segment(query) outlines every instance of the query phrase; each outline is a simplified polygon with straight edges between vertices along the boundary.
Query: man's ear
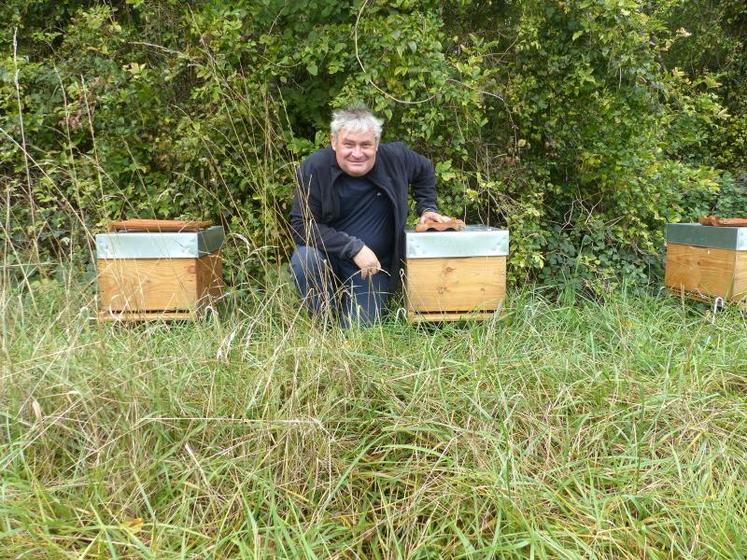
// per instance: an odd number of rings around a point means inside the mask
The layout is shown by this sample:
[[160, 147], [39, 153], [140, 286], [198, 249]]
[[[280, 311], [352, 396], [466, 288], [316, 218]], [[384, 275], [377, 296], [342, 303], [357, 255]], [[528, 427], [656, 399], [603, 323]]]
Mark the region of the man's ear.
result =
[[335, 150], [336, 152], [336, 145], [335, 147], [336, 141], [336, 135], [332, 134], [330, 137], [331, 146], [334, 152]]

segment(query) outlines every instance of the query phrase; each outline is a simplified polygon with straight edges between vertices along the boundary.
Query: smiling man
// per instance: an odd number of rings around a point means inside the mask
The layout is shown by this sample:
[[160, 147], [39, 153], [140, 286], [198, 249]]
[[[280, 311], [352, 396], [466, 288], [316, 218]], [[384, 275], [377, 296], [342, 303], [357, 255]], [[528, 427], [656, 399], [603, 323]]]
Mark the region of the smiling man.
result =
[[367, 326], [380, 318], [390, 295], [399, 287], [401, 262], [404, 252], [404, 232], [408, 210], [408, 193], [411, 188], [421, 222], [450, 220], [437, 212], [434, 169], [431, 161], [400, 143], [379, 143], [383, 123], [364, 107], [335, 111], [331, 124], [331, 147], [317, 151], [302, 162], [298, 172], [299, 187], [295, 194], [291, 215], [291, 229], [296, 248], [291, 260], [291, 268], [297, 287], [313, 316], [327, 309], [338, 315], [342, 324], [348, 326], [356, 322]]

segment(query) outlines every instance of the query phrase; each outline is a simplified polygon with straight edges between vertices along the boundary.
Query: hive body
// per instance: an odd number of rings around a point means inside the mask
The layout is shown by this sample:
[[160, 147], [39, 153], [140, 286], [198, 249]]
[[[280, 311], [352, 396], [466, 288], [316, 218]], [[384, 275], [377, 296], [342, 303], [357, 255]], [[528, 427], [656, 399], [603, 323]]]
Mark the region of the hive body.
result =
[[667, 254], [665, 280], [665, 285], [677, 293], [698, 299], [707, 300], [719, 297], [726, 301], [742, 303], [747, 302], [747, 228], [737, 227], [716, 227], [697, 224], [667, 224]]
[[171, 233], [132, 232], [101, 234], [97, 236], [97, 256], [99, 299], [99, 315], [100, 319], [125, 320], [174, 319], [194, 318], [203, 315], [206, 309], [219, 298], [222, 292], [222, 263], [218, 252], [223, 240], [223, 229], [216, 226], [203, 231]]
[[406, 271], [406, 296], [408, 316], [413, 321], [436, 321], [489, 318], [501, 308], [506, 292], [506, 263], [508, 252], [508, 231], [482, 226], [469, 226], [462, 232], [407, 232]]

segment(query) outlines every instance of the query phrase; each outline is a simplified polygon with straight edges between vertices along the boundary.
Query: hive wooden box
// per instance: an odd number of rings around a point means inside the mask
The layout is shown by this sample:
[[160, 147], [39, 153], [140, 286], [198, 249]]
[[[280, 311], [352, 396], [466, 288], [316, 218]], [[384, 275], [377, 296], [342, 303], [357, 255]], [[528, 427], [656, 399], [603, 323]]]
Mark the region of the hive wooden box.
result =
[[736, 302], [743, 305], [747, 303], [747, 227], [723, 227], [707, 226], [693, 223], [668, 224], [666, 230], [667, 243], [665, 285], [674, 292], [701, 300], [709, 300], [719, 297], [726, 301]]
[[219, 252], [224, 236], [223, 229], [217, 225], [204, 230], [195, 232], [119, 232], [96, 235], [99, 300], [99, 319], [106, 320], [192, 319], [202, 316], [207, 307], [222, 295], [222, 264]]
[[508, 253], [509, 231], [483, 226], [468, 226], [464, 231], [428, 232], [417, 233], [413, 231], [406, 232], [406, 268], [405, 289], [408, 318], [413, 322], [432, 321], [449, 321], [465, 319], [487, 319], [501, 308], [506, 292], [506, 264]]

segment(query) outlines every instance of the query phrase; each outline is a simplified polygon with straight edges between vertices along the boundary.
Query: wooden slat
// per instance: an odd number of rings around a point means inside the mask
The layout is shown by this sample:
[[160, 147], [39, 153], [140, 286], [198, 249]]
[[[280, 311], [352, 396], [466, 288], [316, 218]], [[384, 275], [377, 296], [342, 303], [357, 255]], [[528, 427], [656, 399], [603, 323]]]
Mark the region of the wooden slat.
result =
[[167, 220], [145, 219], [128, 219], [130, 220], [117, 221], [111, 222], [108, 227], [108, 231], [153, 232], [195, 232], [206, 228], [212, 225], [212, 221], [183, 220]]
[[722, 218], [715, 216], [703, 216], [699, 218], [699, 223], [703, 225], [719, 227], [747, 227], [747, 218]]
[[707, 295], [701, 292], [692, 292], [679, 288], [667, 286], [668, 291], [673, 295], [675, 295], [679, 297], [683, 297], [707, 303], [713, 303], [715, 298], [712, 296]]
[[665, 280], [665, 285], [675, 290], [689, 292], [703, 296], [716, 296], [727, 299], [732, 296], [734, 288], [735, 263], [737, 251], [725, 249], [707, 248], [678, 244], [668, 243], [667, 248], [667, 254]]
[[462, 312], [446, 313], [420, 312], [408, 311], [408, 320], [413, 323], [428, 322], [440, 322], [464, 320], [489, 320], [495, 316], [497, 312]]
[[201, 317], [201, 313], [190, 311], [171, 311], [141, 312], [133, 312], [99, 311], [97, 320], [110, 322], [151, 321], [191, 320], [197, 319]]
[[132, 311], [195, 310], [198, 297], [197, 286], [197, 259], [98, 259], [99, 281], [99, 298], [101, 310]]
[[415, 227], [415, 232], [419, 233], [437, 231], [462, 231], [467, 228], [465, 222], [459, 219], [452, 219], [447, 222], [442, 223], [430, 220], [424, 223], [418, 223]]
[[197, 276], [197, 307], [201, 310], [218, 300], [221, 296], [223, 291], [222, 268], [222, 261], [218, 253], [207, 255], [198, 259], [196, 272]]
[[406, 283], [408, 310], [420, 312], [465, 312], [496, 309], [505, 296], [506, 272], [506, 256], [492, 257], [442, 258], [428, 259], [408, 259]]
[[739, 251], [736, 256], [733, 295], [733, 299], [747, 304], [747, 251]]

